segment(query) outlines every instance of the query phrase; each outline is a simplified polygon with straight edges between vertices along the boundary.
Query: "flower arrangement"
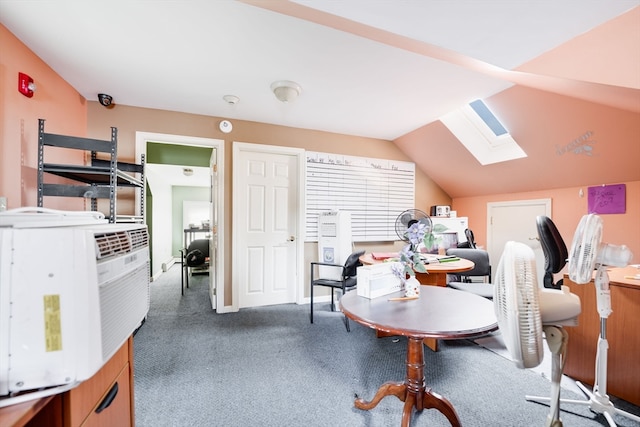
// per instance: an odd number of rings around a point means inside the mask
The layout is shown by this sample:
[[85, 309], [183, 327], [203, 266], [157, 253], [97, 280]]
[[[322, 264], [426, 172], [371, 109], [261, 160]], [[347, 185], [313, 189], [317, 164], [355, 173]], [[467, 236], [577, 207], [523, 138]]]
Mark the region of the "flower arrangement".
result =
[[409, 243], [399, 252], [399, 262], [392, 270], [394, 274], [401, 280], [404, 285], [406, 297], [418, 297], [420, 290], [420, 284], [415, 277], [416, 272], [423, 273], [427, 273], [427, 271], [418, 249], [421, 244], [433, 244], [433, 236], [429, 224], [419, 221], [414, 221], [408, 228], [406, 234]]
[[433, 239], [429, 225], [419, 221], [415, 221], [409, 226], [406, 233], [407, 237], [409, 243], [399, 252], [399, 261], [402, 265], [402, 269], [395, 269], [394, 272], [400, 279], [404, 281], [407, 275], [411, 277], [415, 276], [415, 272], [427, 273], [426, 267], [419, 253], [418, 248], [421, 243], [427, 244], [426, 238]]

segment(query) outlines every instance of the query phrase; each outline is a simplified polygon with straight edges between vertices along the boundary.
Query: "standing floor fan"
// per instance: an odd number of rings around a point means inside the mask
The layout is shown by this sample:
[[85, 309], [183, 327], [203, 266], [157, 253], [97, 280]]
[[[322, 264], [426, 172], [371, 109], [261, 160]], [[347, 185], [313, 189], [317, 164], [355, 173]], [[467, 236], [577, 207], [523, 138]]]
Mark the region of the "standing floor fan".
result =
[[581, 311], [580, 299], [565, 287], [559, 289], [549, 289], [540, 287], [537, 279], [535, 255], [530, 247], [522, 243], [510, 241], [507, 242], [499, 263], [494, 286], [494, 306], [499, 327], [504, 339], [506, 347], [517, 366], [521, 369], [532, 368], [540, 364], [544, 355], [542, 344], [543, 332], [552, 356], [552, 386], [550, 402], [551, 408], [545, 424], [548, 427], [561, 427], [562, 423], [559, 416], [560, 385], [564, 364], [568, 335], [563, 326], [577, 325], [577, 317]]
[[[583, 216], [576, 230], [569, 255], [569, 275], [571, 280], [578, 284], [585, 284], [590, 282], [593, 277], [596, 292], [597, 308], [600, 318], [600, 335], [598, 339], [596, 356], [595, 377], [593, 389], [589, 391], [581, 382], [576, 383], [589, 399], [588, 401], [578, 400], [562, 400], [562, 402], [586, 405], [594, 412], [603, 414], [611, 427], [617, 426], [612, 417], [618, 414], [633, 420], [640, 422], [640, 417], [616, 408], [610, 400], [607, 394], [607, 364], [608, 344], [606, 336], [607, 317], [612, 313], [607, 266], [618, 267], [626, 267], [632, 258], [632, 252], [624, 245], [612, 245], [601, 242], [603, 225], [600, 217], [593, 214]], [[527, 398], [531, 400], [541, 402], [550, 401], [545, 398]], [[595, 277], [592, 275], [595, 269]]]

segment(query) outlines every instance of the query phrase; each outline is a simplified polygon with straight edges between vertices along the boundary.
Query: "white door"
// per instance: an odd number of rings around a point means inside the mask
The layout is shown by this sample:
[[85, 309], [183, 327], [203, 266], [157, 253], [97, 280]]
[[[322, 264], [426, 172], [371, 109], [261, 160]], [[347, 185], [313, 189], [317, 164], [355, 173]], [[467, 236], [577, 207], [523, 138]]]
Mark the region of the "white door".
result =
[[541, 285], [544, 274], [544, 255], [538, 237], [536, 219], [537, 215], [544, 215], [551, 218], [551, 199], [537, 199], [533, 200], [487, 203], [487, 245], [492, 267], [492, 280], [495, 279], [495, 273], [505, 245], [507, 241], [515, 241], [525, 243], [533, 249], [536, 256], [536, 261], [538, 281]]
[[209, 293], [211, 304], [214, 310], [217, 306], [216, 301], [218, 270], [218, 219], [217, 210], [219, 203], [218, 198], [219, 186], [217, 156], [217, 148], [213, 147], [210, 159], [210, 167], [211, 187], [209, 208], [210, 228], [212, 237], [210, 241]]
[[255, 144], [234, 143], [234, 267], [233, 271], [234, 286], [237, 290], [239, 308], [251, 307], [295, 302], [300, 252], [299, 230], [300, 200], [300, 153], [291, 153], [286, 149]]

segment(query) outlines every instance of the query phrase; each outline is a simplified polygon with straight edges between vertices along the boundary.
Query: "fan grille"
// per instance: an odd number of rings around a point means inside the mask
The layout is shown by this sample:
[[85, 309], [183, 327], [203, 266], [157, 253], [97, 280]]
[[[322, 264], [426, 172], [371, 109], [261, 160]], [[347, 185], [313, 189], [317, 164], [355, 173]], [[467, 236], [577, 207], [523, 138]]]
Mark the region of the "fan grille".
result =
[[427, 223], [428, 227], [428, 231], [431, 231], [431, 220], [429, 216], [423, 211], [418, 209], [408, 209], [399, 214], [395, 222], [395, 227], [397, 236], [403, 241], [408, 242], [407, 230], [413, 223], [419, 221]]
[[542, 326], [538, 296], [535, 256], [532, 249], [524, 244], [516, 242], [507, 242], [504, 252], [499, 262], [494, 293], [494, 304], [499, 327], [502, 332], [507, 348], [518, 367], [522, 369], [538, 366], [543, 359]]
[[587, 283], [591, 280], [596, 261], [597, 252], [601, 241], [603, 227], [601, 218], [597, 215], [589, 214], [582, 217], [578, 225], [573, 239], [568, 263], [570, 279], [576, 283], [581, 284]]

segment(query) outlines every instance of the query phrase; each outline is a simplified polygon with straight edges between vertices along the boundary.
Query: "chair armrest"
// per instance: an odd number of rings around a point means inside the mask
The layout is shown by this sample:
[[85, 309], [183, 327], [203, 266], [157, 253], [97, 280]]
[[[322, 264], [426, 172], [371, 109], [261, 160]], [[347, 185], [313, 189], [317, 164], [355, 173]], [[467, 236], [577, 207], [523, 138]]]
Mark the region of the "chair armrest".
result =
[[340, 264], [331, 263], [321, 262], [311, 262], [312, 267], [313, 266], [317, 265], [322, 266], [327, 266], [334, 267], [343, 268], [344, 266]]
[[344, 275], [345, 270], [345, 266], [340, 264], [331, 263], [323, 262], [311, 262], [310, 265], [310, 278], [312, 283], [314, 280], [315, 274], [314, 274], [317, 269], [314, 267], [323, 266], [327, 267], [340, 268], [342, 271], [342, 275]]

